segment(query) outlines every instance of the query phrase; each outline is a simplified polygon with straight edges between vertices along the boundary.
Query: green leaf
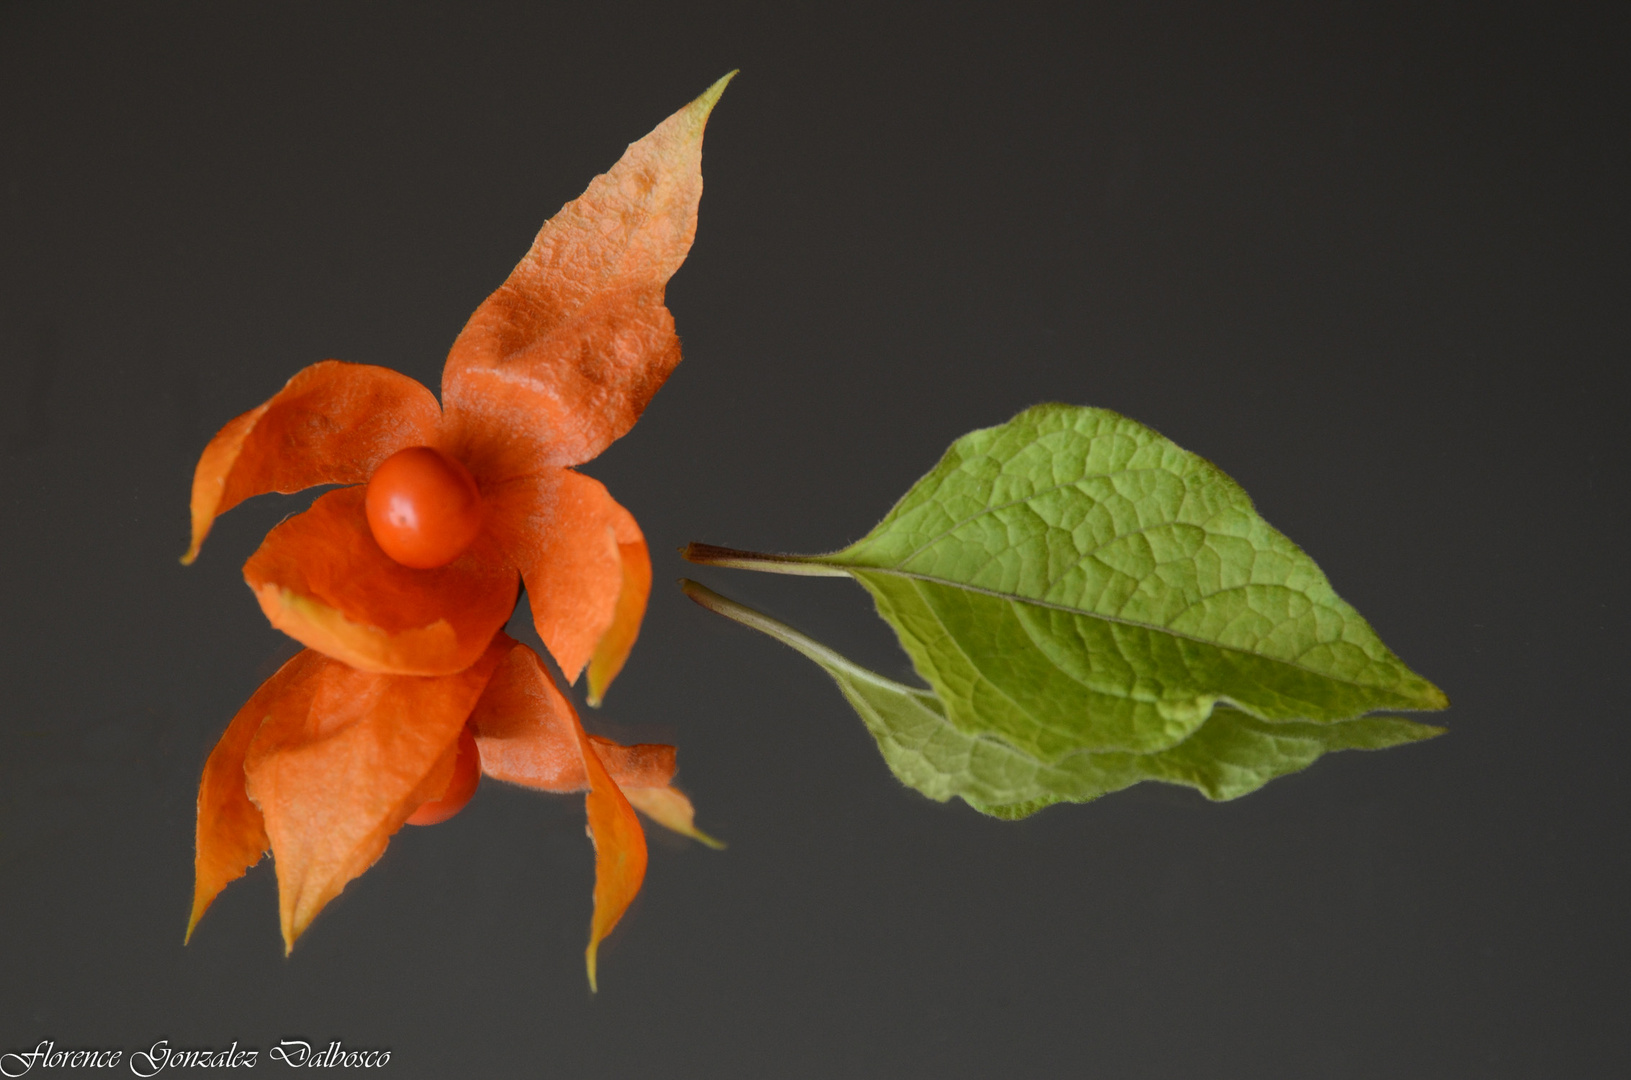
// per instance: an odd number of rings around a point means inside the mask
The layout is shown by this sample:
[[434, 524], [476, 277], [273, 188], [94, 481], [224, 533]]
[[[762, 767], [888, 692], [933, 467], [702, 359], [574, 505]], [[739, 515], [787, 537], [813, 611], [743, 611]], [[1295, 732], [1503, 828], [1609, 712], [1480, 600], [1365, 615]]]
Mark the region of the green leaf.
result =
[[1246, 493], [1215, 466], [1136, 422], [1106, 410], [1054, 404], [1036, 406], [1003, 425], [965, 435], [865, 538], [845, 550], [819, 556], [772, 556], [692, 544], [685, 554], [693, 561], [787, 573], [852, 576], [868, 589], [957, 732], [970, 736], [994, 735], [1035, 760], [1054, 764], [1079, 751], [1147, 754], [1177, 746], [1196, 733], [1220, 701], [1257, 720], [1334, 723], [1377, 710], [1440, 709], [1448, 699], [1386, 648], [1361, 616], [1337, 596], [1311, 557], [1258, 516]]
[[1254, 790], [1274, 778], [1306, 767], [1324, 753], [1344, 749], [1378, 749], [1432, 737], [1444, 730], [1395, 717], [1370, 717], [1324, 724], [1301, 722], [1267, 723], [1222, 705], [1188, 738], [1167, 750], [1147, 754], [1075, 752], [1054, 763], [1043, 763], [992, 736], [966, 734], [949, 722], [942, 704], [932, 691], [902, 685], [861, 667], [784, 624], [689, 580], [681, 586], [697, 603], [762, 632], [803, 653], [831, 675], [872, 734], [888, 766], [902, 783], [940, 802], [957, 795], [983, 813], [1015, 820], [1059, 801], [1084, 802], [1147, 779], [1190, 786], [1214, 801], [1232, 799]]

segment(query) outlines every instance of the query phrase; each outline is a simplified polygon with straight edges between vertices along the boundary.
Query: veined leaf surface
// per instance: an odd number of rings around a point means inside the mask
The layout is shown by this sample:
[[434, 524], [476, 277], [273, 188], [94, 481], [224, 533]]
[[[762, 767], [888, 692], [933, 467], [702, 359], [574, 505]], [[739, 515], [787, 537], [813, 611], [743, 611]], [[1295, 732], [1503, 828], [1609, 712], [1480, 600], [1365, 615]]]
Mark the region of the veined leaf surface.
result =
[[865, 538], [841, 551], [819, 556], [775, 556], [693, 545], [686, 552], [693, 561], [789, 573], [852, 576], [867, 588], [956, 730], [969, 737], [993, 734], [1039, 762], [1056, 763], [1079, 751], [1148, 754], [1179, 745], [1199, 729], [1220, 701], [1259, 721], [1333, 723], [1378, 710], [1440, 709], [1448, 703], [1441, 691], [1406, 667], [1333, 589], [1312, 558], [1260, 517], [1246, 493], [1217, 467], [1141, 424], [1107, 410], [1052, 404], [1030, 408], [1006, 424], [965, 435]]
[[833, 679], [875, 739], [888, 767], [902, 783], [940, 802], [957, 795], [984, 814], [1015, 820], [1057, 802], [1085, 802], [1147, 779], [1190, 786], [1212, 800], [1228, 800], [1249, 793], [1274, 778], [1303, 769], [1325, 753], [1345, 749], [1378, 749], [1433, 737], [1444, 730], [1396, 717], [1368, 717], [1328, 723], [1262, 721], [1222, 704], [1190, 736], [1171, 748], [1148, 754], [1078, 751], [1046, 764], [992, 736], [967, 734], [952, 724], [934, 692], [904, 685], [865, 669], [786, 625], [689, 580], [681, 585], [697, 603], [782, 641], [822, 667]]

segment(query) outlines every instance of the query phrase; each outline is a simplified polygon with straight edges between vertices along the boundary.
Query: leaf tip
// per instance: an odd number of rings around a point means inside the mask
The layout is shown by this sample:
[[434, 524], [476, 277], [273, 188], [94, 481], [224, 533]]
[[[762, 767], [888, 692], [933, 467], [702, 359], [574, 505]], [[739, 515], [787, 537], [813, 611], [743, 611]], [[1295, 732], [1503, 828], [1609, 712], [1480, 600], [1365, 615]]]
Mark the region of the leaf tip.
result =
[[1404, 708], [1410, 711], [1441, 711], [1450, 707], [1450, 700], [1443, 690], [1429, 681], [1411, 672], [1411, 682], [1406, 691], [1411, 703]]
[[587, 976], [590, 990], [592, 994], [598, 993], [597, 978], [597, 954], [599, 939], [592, 937], [585, 954]]

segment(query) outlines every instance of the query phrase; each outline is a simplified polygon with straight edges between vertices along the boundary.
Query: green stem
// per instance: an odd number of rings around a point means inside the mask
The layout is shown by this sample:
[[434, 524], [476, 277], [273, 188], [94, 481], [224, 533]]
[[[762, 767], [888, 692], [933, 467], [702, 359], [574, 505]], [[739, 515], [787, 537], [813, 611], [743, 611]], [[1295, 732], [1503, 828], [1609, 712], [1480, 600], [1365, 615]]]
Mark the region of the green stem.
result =
[[782, 622], [730, 599], [693, 580], [681, 578], [679, 584], [686, 595], [701, 606], [765, 634], [794, 649], [813, 661], [830, 669], [837, 668], [879, 682], [889, 681], [855, 664], [831, 649], [817, 642]]
[[849, 576], [849, 571], [823, 562], [823, 556], [808, 556], [761, 553], [694, 542], [687, 545], [681, 552], [683, 558], [696, 564], [745, 569], [793, 575], [841, 577]]

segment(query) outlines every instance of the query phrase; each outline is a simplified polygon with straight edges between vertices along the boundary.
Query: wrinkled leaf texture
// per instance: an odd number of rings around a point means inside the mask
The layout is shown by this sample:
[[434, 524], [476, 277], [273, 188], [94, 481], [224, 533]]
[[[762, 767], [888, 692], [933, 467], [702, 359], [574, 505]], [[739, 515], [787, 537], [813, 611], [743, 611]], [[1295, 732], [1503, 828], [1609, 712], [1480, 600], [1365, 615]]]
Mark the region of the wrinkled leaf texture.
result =
[[[1408, 668], [1336, 592], [1310, 557], [1260, 517], [1246, 493], [1217, 467], [1137, 422], [1104, 409], [1047, 404], [961, 438], [868, 535], [842, 551], [816, 556], [767, 555], [692, 544], [686, 556], [696, 562], [797, 574], [852, 576], [868, 590], [932, 692], [845, 676], [838, 681], [877, 735], [883, 721], [866, 715], [887, 698], [896, 774], [925, 793], [961, 794], [983, 809], [1096, 796], [1148, 777], [1192, 784], [1213, 798], [1231, 798], [1334, 749], [1391, 745], [1440, 730], [1389, 717], [1353, 722], [1376, 710], [1434, 710], [1449, 704], [1440, 690]], [[908, 777], [935, 775], [965, 750], [985, 763], [949, 787]], [[920, 733], [937, 764], [905, 767], [906, 729]]]
[[1442, 733], [1440, 728], [1388, 715], [1328, 723], [1263, 721], [1223, 704], [1190, 736], [1176, 746], [1155, 753], [1078, 752], [1046, 764], [994, 736], [965, 734], [948, 720], [945, 709], [933, 691], [903, 685], [862, 667], [782, 623], [689, 580], [682, 587], [699, 604], [768, 635], [802, 653], [829, 673], [873, 736], [887, 765], [902, 783], [939, 802], [958, 796], [983, 813], [1014, 821], [1058, 802], [1085, 802], [1149, 779], [1194, 788], [1213, 801], [1227, 801], [1255, 791], [1272, 779], [1304, 769], [1325, 753], [1350, 749], [1380, 749], [1426, 739]]

